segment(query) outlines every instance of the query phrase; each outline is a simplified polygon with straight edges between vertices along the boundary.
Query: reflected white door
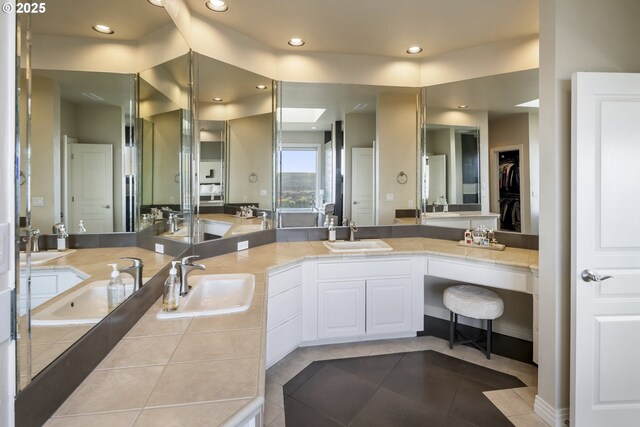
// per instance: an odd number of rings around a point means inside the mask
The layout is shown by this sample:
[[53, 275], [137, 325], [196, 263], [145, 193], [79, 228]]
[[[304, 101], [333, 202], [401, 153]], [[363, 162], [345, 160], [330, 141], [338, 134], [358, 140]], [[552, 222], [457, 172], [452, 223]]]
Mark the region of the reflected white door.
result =
[[581, 427], [612, 426], [638, 426], [640, 422], [640, 313], [640, 238], [638, 234], [638, 213], [640, 209], [640, 74], [579, 73], [573, 76], [572, 107], [572, 302], [571, 407], [572, 425]]
[[374, 195], [374, 175], [373, 148], [352, 148], [352, 220], [359, 226], [374, 225], [373, 199]]
[[113, 232], [113, 165], [112, 144], [70, 144], [68, 158], [69, 196], [69, 213], [66, 223], [68, 230], [75, 231], [80, 220], [83, 220], [85, 227], [89, 233], [98, 233]]
[[428, 174], [428, 200], [432, 205], [435, 201], [442, 203], [443, 199], [447, 197], [446, 184], [446, 177], [447, 173], [446, 164], [446, 155], [442, 154], [443, 155], [429, 155], [427, 160]]

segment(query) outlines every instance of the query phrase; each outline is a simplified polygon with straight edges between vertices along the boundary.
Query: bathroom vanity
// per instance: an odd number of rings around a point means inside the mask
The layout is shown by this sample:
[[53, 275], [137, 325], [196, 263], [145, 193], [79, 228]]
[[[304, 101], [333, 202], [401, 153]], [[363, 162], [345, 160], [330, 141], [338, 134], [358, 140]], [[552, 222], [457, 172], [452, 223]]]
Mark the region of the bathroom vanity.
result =
[[[211, 425], [243, 426], [260, 425], [265, 391], [265, 370], [297, 347], [332, 342], [348, 342], [413, 335], [422, 328], [425, 301], [423, 295], [425, 274], [530, 294], [534, 292], [537, 269], [537, 251], [509, 248], [501, 252], [459, 247], [456, 242], [425, 238], [393, 238], [383, 240], [393, 248], [392, 252], [342, 255], [333, 253], [320, 241], [284, 242], [270, 244], [201, 260], [207, 269], [192, 274], [249, 273], [255, 275], [255, 292], [251, 306], [247, 311], [230, 315], [179, 319], [156, 319], [160, 307], [159, 300], [55, 413], [54, 418], [77, 416], [99, 412], [119, 411], [119, 417], [129, 412], [140, 423], [176, 422], [188, 425], [199, 417], [206, 417]], [[125, 379], [137, 387], [122, 390], [116, 398], [107, 385]]]

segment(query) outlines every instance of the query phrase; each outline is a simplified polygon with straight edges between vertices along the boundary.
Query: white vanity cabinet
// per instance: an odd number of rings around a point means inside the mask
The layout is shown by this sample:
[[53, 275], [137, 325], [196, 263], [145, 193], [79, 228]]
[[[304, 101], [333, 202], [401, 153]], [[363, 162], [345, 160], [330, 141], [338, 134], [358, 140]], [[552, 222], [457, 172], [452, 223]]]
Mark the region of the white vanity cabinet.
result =
[[266, 366], [270, 366], [298, 347], [302, 339], [302, 301], [303, 264], [295, 265], [269, 273], [268, 282], [267, 342], [266, 355]]
[[309, 270], [316, 280], [306, 285], [309, 297], [318, 296], [313, 302], [318, 316], [305, 316], [304, 341], [312, 343], [316, 342], [344, 341], [344, 338], [364, 339], [397, 336], [409, 336], [422, 329], [422, 311], [423, 291], [420, 261], [408, 257], [390, 256], [388, 257], [373, 257], [357, 260], [335, 260], [319, 261]]
[[318, 299], [317, 338], [321, 339], [364, 335], [366, 330], [365, 326], [366, 282], [362, 280], [351, 281], [321, 282], [317, 284]]

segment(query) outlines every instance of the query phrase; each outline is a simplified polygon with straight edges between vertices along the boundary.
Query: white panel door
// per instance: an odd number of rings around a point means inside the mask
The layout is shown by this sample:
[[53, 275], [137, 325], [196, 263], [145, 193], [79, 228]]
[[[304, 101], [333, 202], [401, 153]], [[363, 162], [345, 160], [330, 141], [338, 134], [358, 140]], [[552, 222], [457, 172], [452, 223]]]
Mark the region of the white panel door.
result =
[[352, 148], [352, 218], [356, 225], [374, 225], [374, 214], [373, 210], [374, 200], [374, 173], [373, 148]]
[[75, 230], [79, 221], [83, 220], [85, 227], [89, 233], [98, 233], [113, 232], [113, 165], [112, 144], [69, 144], [69, 213], [66, 220], [67, 230]]
[[365, 281], [359, 280], [360, 281], [337, 282], [322, 282], [318, 283], [318, 339], [340, 337], [358, 336], [365, 334]]
[[391, 278], [387, 279], [369, 279], [366, 283], [366, 330], [367, 334], [378, 334], [410, 331], [412, 326], [412, 315], [411, 294], [412, 290], [410, 278]]
[[572, 425], [583, 427], [610, 426], [638, 426], [640, 422], [640, 313], [640, 240], [637, 233], [640, 208], [640, 74], [580, 73], [573, 76], [572, 107], [572, 301], [571, 411]]

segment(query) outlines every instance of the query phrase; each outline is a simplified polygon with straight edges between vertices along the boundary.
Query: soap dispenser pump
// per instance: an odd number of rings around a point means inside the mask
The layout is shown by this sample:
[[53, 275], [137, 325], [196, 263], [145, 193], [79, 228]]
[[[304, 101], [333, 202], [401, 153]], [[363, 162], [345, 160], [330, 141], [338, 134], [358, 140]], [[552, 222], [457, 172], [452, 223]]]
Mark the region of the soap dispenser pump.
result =
[[163, 311], [173, 311], [177, 310], [179, 302], [179, 298], [180, 282], [177, 276], [177, 272], [176, 265], [179, 261], [172, 261], [172, 267], [169, 272], [169, 276], [166, 280], [164, 284], [163, 295], [162, 307]]
[[334, 242], [336, 239], [336, 228], [334, 224], [333, 218], [331, 218], [328, 229], [328, 235], [329, 233], [328, 239], [330, 242]]
[[120, 277], [120, 273], [117, 268], [117, 264], [113, 264], [107, 264], [113, 268], [113, 270], [111, 273], [111, 280], [107, 286], [107, 290], [108, 310], [110, 312], [123, 302], [125, 299], [125, 286], [123, 282]]

